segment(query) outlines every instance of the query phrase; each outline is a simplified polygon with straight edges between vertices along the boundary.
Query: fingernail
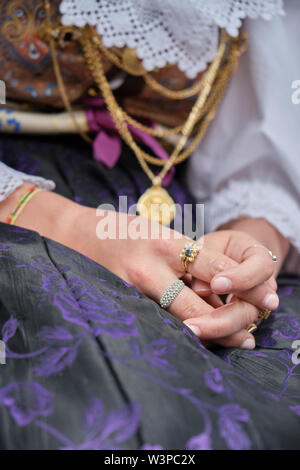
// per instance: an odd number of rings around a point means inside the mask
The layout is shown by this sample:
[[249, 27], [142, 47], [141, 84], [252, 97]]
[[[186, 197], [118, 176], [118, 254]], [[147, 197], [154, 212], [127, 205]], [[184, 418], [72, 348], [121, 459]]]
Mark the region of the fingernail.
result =
[[263, 303], [265, 308], [270, 310], [274, 310], [277, 308], [279, 303], [279, 299], [277, 295], [275, 294], [267, 294], [265, 298]]
[[255, 342], [254, 338], [250, 338], [252, 337], [248, 338], [242, 343], [241, 348], [243, 349], [247, 349], [251, 350], [255, 348]]
[[225, 293], [230, 291], [232, 287], [232, 283], [231, 280], [225, 277], [219, 277], [215, 279], [214, 279], [211, 284], [211, 289], [212, 287], [213, 291], [220, 293]]
[[200, 329], [199, 327], [195, 325], [191, 325], [186, 323], [186, 324], [189, 328], [195, 335], [199, 337], [200, 335]]
[[210, 290], [210, 288], [208, 287], [196, 287], [195, 290], [196, 293], [200, 295], [200, 294], [209, 292]]

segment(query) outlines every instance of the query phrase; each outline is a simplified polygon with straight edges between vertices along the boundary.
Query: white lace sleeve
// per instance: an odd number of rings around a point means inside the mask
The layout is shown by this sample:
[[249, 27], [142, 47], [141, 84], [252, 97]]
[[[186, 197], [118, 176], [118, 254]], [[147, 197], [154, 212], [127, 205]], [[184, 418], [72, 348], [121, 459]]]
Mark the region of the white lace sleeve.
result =
[[288, 261], [285, 266], [285, 271], [300, 272], [300, 210], [299, 201], [292, 196], [291, 192], [286, 190], [282, 185], [278, 185], [275, 181], [264, 181], [263, 177], [251, 179], [248, 175], [248, 179], [232, 180], [223, 188], [214, 194], [205, 205], [206, 228], [208, 232], [212, 232], [225, 223], [243, 216], [255, 218], [263, 218], [275, 227], [284, 236], [289, 239], [294, 248], [291, 252]]
[[11, 193], [25, 182], [28, 182], [47, 190], [52, 190], [55, 188], [55, 184], [53, 181], [45, 179], [41, 177], [29, 175], [15, 170], [0, 162], [0, 202], [10, 195]]
[[275, 19], [266, 26], [261, 20], [246, 20], [245, 27], [249, 37], [249, 48], [242, 58], [239, 69], [233, 79], [219, 111], [199, 149], [192, 157], [188, 171], [188, 183], [194, 196], [201, 202], [205, 202], [205, 215], [208, 231], [214, 230], [224, 223], [242, 216], [265, 218], [290, 240], [293, 246], [289, 261], [293, 261], [294, 270], [300, 271], [300, 133], [300, 104], [296, 104], [297, 100], [292, 100], [294, 82], [300, 79], [300, 58], [298, 48], [300, 41], [300, 30], [298, 26], [300, 4], [299, 0], [289, 0], [286, 4], [286, 16]]

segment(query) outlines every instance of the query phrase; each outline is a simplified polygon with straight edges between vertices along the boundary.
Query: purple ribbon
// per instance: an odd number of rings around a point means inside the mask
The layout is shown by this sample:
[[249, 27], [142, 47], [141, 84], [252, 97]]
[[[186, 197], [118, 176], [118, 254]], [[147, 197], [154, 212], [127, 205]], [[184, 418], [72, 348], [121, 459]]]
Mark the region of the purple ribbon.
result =
[[[109, 168], [113, 168], [116, 164], [121, 154], [122, 143], [120, 136], [110, 113], [105, 107], [105, 101], [101, 98], [89, 98], [84, 100], [84, 104], [88, 107], [85, 112], [88, 125], [90, 130], [97, 133], [93, 143], [94, 158], [105, 165]], [[169, 155], [154, 137], [143, 131], [129, 124], [127, 124], [132, 136], [138, 141], [148, 146], [156, 156], [163, 160], [169, 160]], [[170, 183], [174, 175], [175, 170], [173, 166], [164, 178], [162, 183], [165, 187]]]

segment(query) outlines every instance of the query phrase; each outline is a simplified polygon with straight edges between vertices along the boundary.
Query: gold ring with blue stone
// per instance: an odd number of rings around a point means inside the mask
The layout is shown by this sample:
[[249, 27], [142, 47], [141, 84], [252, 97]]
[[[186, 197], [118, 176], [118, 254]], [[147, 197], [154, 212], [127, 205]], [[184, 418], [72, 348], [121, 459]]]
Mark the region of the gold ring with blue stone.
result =
[[190, 242], [185, 245], [181, 252], [180, 257], [182, 261], [185, 271], [186, 272], [188, 272], [188, 264], [195, 261], [195, 259], [200, 251], [200, 246], [196, 243]]

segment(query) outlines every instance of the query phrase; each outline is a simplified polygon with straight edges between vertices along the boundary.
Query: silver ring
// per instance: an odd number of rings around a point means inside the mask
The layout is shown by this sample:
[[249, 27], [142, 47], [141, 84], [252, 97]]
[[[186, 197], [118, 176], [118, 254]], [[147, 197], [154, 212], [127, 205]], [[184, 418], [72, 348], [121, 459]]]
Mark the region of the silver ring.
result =
[[177, 280], [170, 285], [166, 290], [162, 296], [159, 302], [161, 307], [164, 308], [168, 308], [186, 284], [181, 280]]

